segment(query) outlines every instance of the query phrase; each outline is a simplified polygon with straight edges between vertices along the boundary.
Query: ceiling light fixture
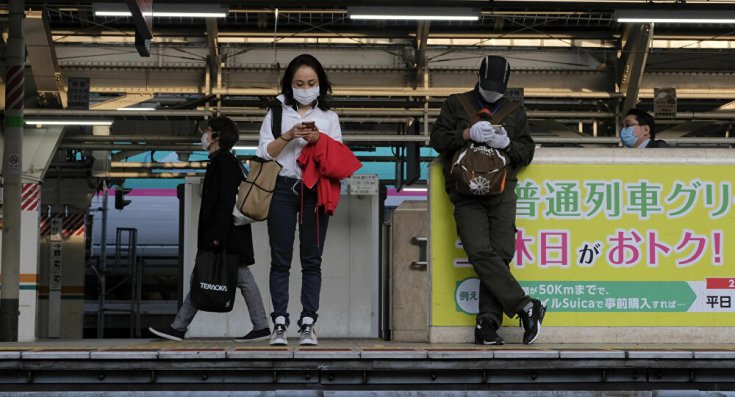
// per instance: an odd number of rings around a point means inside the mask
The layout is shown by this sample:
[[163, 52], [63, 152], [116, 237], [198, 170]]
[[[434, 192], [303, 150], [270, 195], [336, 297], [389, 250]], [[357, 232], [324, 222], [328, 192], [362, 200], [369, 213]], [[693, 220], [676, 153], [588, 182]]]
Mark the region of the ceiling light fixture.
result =
[[112, 125], [113, 122], [109, 120], [54, 120], [48, 119], [46, 120], [25, 120], [25, 125], [89, 125], [108, 126]]
[[735, 23], [735, 13], [724, 11], [718, 11], [676, 10], [619, 10], [615, 12], [615, 19], [620, 23], [673, 23], [696, 24], [730, 24]]
[[[179, 17], [202, 18], [226, 18], [228, 10], [216, 4], [198, 4], [194, 5], [188, 4], [154, 4], [153, 17]], [[130, 17], [131, 14], [124, 3], [93, 3], [94, 16], [121, 17]]]
[[126, 107], [122, 108], [118, 108], [115, 110], [122, 111], [153, 111], [157, 110], [155, 108], [143, 107]]
[[433, 21], [475, 21], [479, 20], [479, 10], [468, 8], [444, 7], [367, 7], [358, 6], [354, 7], [348, 7], [348, 13], [351, 20], [414, 20], [418, 21], [422, 20]]

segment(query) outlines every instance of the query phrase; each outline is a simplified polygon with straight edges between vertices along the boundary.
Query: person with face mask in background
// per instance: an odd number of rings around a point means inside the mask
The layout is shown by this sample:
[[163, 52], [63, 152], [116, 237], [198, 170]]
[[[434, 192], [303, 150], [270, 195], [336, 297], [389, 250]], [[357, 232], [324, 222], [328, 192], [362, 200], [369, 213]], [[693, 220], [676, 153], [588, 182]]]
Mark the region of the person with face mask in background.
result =
[[[243, 175], [237, 159], [230, 151], [239, 139], [238, 128], [232, 120], [226, 117], [215, 117], [208, 120], [208, 127], [201, 136], [202, 149], [208, 152], [209, 161], [203, 182], [197, 234], [198, 238], [197, 247], [198, 251], [216, 251], [225, 250], [229, 254], [238, 255], [239, 262], [237, 286], [240, 290], [247, 306], [253, 327], [251, 331], [235, 341], [246, 341], [266, 338], [270, 333], [269, 325], [259, 289], [249, 268], [254, 262], [254, 254], [251, 229], [250, 225], [234, 226], [232, 214], [238, 189]], [[173, 323], [166, 329], [149, 328], [150, 332], [159, 337], [176, 341], [184, 339], [188, 327], [198, 311], [192, 304], [188, 293]]]
[[[474, 344], [499, 345], [505, 342], [497, 333], [505, 312], [508, 317], [519, 316], [524, 329], [523, 344], [533, 343], [539, 335], [546, 308], [540, 301], [527, 296], [509, 269], [509, 265], [515, 253], [516, 175], [519, 169], [528, 165], [533, 158], [535, 146], [530, 134], [525, 111], [504, 97], [510, 74], [510, 65], [503, 56], [486, 56], [482, 60], [475, 88], [468, 92], [449, 96], [442, 106], [440, 114], [433, 126], [431, 133], [430, 144], [440, 155], [446, 184], [445, 188], [453, 205], [458, 234], [469, 259], [480, 279], [479, 310], [476, 320]], [[491, 196], [471, 196], [458, 193], [451, 173], [452, 159], [456, 151], [462, 149], [470, 140], [505, 152], [510, 160], [506, 183], [503, 193]], [[507, 114], [500, 125], [484, 120], [473, 122], [474, 116], [464, 109], [470, 104], [474, 105], [474, 113]]]
[[620, 132], [621, 143], [628, 148], [660, 148], [669, 146], [664, 140], [655, 140], [656, 128], [654, 117], [645, 111], [633, 108], [628, 111], [623, 123], [623, 127]]
[[318, 345], [318, 340], [314, 326], [317, 321], [322, 280], [321, 273], [322, 256], [329, 218], [323, 209], [317, 206], [317, 187], [308, 188], [302, 181], [302, 168], [296, 163], [306, 145], [316, 145], [322, 133], [339, 142], [343, 141], [338, 115], [330, 109], [329, 96], [331, 86], [324, 69], [316, 58], [308, 54], [302, 54], [292, 60], [285, 71], [281, 84], [281, 91], [277, 98], [282, 110], [281, 135], [274, 139], [272, 130], [273, 110], [268, 111], [261, 127], [257, 156], [278, 161], [283, 167], [277, 179], [267, 220], [271, 255], [270, 290], [273, 309], [271, 316], [274, 326], [270, 341], [270, 345], [287, 345], [287, 327], [291, 324], [288, 311], [289, 289], [289, 279], [296, 229], [299, 233], [299, 253], [302, 270], [301, 297], [302, 310], [298, 322], [301, 345]]

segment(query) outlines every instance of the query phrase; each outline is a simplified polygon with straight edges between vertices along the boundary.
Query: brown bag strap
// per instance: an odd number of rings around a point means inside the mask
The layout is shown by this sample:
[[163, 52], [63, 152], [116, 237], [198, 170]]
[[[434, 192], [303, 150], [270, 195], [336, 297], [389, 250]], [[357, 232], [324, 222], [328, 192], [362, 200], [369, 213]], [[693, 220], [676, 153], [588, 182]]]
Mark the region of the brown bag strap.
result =
[[479, 110], [479, 106], [476, 106], [476, 102], [472, 101], [468, 98], [466, 94], [461, 94], [457, 96], [457, 97], [469, 120], [471, 125], [479, 120], [477, 114]]
[[491, 119], [493, 124], [501, 124], [504, 119], [512, 113], [515, 109], [519, 107], [519, 103], [502, 98], [500, 105], [500, 109], [493, 113]]
[[[493, 125], [501, 124], [503, 120], [515, 110], [520, 105], [516, 102], [502, 98], [500, 104], [499, 110], [492, 114], [491, 121]], [[477, 114], [480, 110], [478, 106], [473, 105], [473, 101], [469, 99], [467, 94], [460, 94], [457, 98], [466, 113], [471, 124], [473, 124], [479, 120]]]

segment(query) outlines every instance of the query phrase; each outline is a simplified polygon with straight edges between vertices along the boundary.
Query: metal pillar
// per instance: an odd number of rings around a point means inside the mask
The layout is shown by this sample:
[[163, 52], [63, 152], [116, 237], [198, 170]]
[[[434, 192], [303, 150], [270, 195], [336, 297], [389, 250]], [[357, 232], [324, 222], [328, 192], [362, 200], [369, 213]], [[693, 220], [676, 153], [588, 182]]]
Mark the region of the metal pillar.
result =
[[[427, 55], [426, 53], [427, 43], [430, 27], [430, 21], [425, 21], [423, 22], [419, 22], [417, 29], [416, 45], [417, 49], [416, 54], [416, 69], [415, 86], [418, 87], [420, 80], [422, 83], [422, 88], [428, 91], [430, 83]], [[428, 136], [429, 134], [429, 104], [430, 96], [424, 96], [423, 117], [423, 135]]]
[[625, 43], [629, 53], [623, 72], [621, 83], [621, 91], [625, 93], [625, 99], [623, 109], [624, 112], [635, 106], [638, 101], [640, 87], [644, 72], [648, 54], [653, 36], [653, 31], [654, 25], [651, 23], [631, 26], [632, 31], [629, 39], [630, 43]]
[[107, 255], [107, 248], [106, 250], [107, 235], [108, 203], [109, 193], [105, 181], [104, 183], [103, 187], [104, 191], [103, 195], [102, 212], [101, 235], [101, 249], [99, 257], [99, 267], [97, 271], [98, 283], [98, 302], [97, 325], [97, 338], [104, 338], [104, 311], [106, 288]]
[[0, 341], [18, 341], [20, 255], [21, 246], [20, 239], [20, 216], [22, 160], [22, 143], [24, 120], [23, 116], [24, 104], [24, 81], [25, 53], [23, 33], [24, 0], [12, 0], [10, 4], [9, 30], [5, 100], [6, 104], [4, 128], [5, 138], [3, 173], [4, 179], [4, 187], [2, 249], [2, 273], [0, 277], [1, 290], [0, 295]]
[[[126, 279], [122, 281], [116, 287], [125, 282], [129, 282], [130, 294], [129, 308], [130, 316], [130, 338], [140, 336], [139, 327], [140, 329], [140, 289], [139, 285], [141, 278], [139, 272], [139, 263], [136, 250], [137, 244], [137, 228], [122, 228], [118, 227], [116, 232], [115, 255], [115, 266], [118, 271], [122, 271], [125, 267], [127, 274]], [[112, 290], [105, 291], [105, 295]]]

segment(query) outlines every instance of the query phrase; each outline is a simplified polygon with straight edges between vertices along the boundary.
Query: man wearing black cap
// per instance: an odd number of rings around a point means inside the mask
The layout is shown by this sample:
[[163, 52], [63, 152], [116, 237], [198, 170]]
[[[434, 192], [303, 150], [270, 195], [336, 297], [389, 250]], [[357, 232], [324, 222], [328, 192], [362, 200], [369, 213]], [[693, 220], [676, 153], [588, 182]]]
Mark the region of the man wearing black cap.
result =
[[[504, 313], [510, 317], [519, 315], [524, 329], [523, 343], [532, 344], [538, 336], [546, 309], [539, 300], [528, 297], [511, 273], [509, 265], [515, 253], [516, 175], [518, 170], [531, 162], [534, 152], [534, 143], [530, 135], [525, 111], [515, 103], [504, 98], [511, 67], [505, 58], [498, 56], [487, 56], [482, 60], [477, 84], [472, 91], [449, 96], [442, 106], [441, 112], [432, 129], [430, 144], [439, 154], [444, 166], [445, 188], [455, 207], [454, 212], [458, 233], [468, 257], [480, 279], [479, 309], [475, 331], [475, 343], [489, 345], [504, 344], [503, 340], [497, 333]], [[458, 193], [451, 172], [452, 158], [456, 152], [466, 146], [470, 140], [503, 151], [510, 160], [505, 187], [502, 194], [489, 196], [471, 196]], [[492, 121], [475, 121], [479, 111], [493, 113]]]
[[656, 127], [654, 117], [645, 111], [633, 108], [628, 111], [623, 123], [623, 127], [620, 133], [620, 137], [623, 145], [629, 148], [656, 148], [669, 147], [665, 141], [655, 139]]

